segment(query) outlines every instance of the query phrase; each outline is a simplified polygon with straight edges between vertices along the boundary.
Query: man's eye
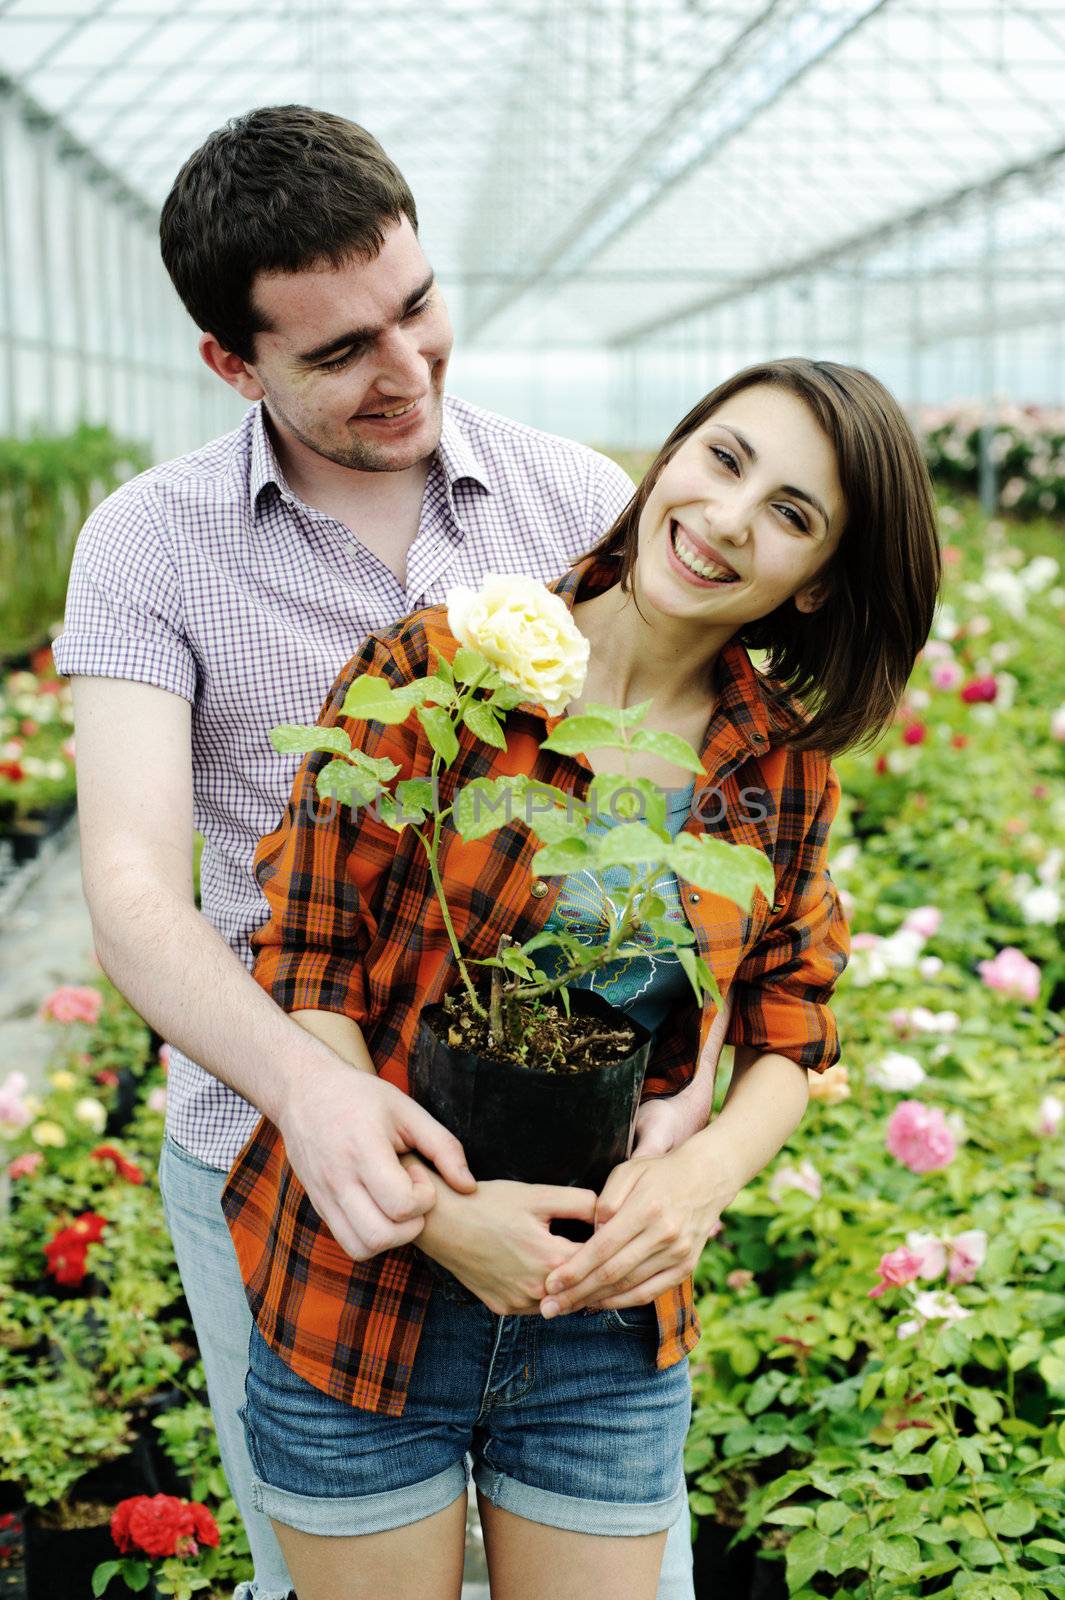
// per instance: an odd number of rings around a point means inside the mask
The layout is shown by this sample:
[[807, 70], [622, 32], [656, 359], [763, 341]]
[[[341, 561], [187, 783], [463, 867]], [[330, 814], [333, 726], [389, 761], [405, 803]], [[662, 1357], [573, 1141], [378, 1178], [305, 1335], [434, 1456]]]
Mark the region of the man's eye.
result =
[[429, 308], [431, 301], [431, 297], [427, 296], [424, 300], [411, 309], [407, 314], [407, 318], [417, 317], [425, 313]]
[[340, 370], [349, 364], [354, 358], [357, 352], [353, 350], [349, 350], [342, 355], [319, 365], [319, 370], [325, 372], [332, 372]]

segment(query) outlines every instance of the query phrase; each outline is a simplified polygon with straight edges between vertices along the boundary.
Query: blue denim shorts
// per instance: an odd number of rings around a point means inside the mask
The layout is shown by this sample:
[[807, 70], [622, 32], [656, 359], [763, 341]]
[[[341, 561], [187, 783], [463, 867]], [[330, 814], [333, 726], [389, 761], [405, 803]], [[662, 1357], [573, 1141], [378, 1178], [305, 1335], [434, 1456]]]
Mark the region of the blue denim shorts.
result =
[[496, 1506], [547, 1526], [601, 1535], [636, 1536], [669, 1529], [687, 1499], [682, 1453], [692, 1411], [688, 1360], [657, 1370], [657, 1323], [653, 1305], [617, 1311], [582, 1311], [548, 1320], [537, 1315], [497, 1316], [463, 1290], [439, 1282], [430, 1297], [402, 1417], [380, 1415], [332, 1398], [292, 1372], [252, 1325], [243, 1419], [253, 1473], [255, 1507], [286, 1527], [324, 1535], [360, 1535], [397, 1528], [439, 1512], [465, 1493], [471, 1473], [478, 1490]]

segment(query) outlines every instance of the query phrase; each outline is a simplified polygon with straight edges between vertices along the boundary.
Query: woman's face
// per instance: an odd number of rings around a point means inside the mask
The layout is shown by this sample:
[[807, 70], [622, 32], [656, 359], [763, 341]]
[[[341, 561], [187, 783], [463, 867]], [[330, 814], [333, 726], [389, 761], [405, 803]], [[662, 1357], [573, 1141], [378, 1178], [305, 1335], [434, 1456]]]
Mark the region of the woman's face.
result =
[[756, 385], [737, 393], [681, 444], [660, 475], [640, 516], [635, 587], [637, 600], [674, 619], [710, 623], [721, 641], [792, 597], [802, 611], [814, 611], [824, 598], [816, 578], [837, 549], [847, 515], [833, 445], [803, 401], [776, 385]]

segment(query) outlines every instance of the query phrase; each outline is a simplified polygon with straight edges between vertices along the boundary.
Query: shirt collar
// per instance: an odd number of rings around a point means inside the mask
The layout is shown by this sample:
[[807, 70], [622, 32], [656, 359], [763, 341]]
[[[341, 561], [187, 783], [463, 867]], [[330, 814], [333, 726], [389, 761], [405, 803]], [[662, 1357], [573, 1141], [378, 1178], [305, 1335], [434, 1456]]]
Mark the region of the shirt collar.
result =
[[[470, 442], [458, 426], [445, 401], [440, 441], [436, 453], [443, 471], [450, 497], [455, 483], [464, 479], [471, 480], [490, 493], [491, 487], [488, 477]], [[251, 409], [251, 458], [249, 490], [252, 507], [256, 509], [260, 494], [266, 486], [272, 484], [284, 495], [290, 494], [272, 444], [266, 424], [263, 404], [260, 400]]]
[[[700, 756], [706, 776], [714, 779], [722, 765], [733, 756], [764, 755], [770, 745], [773, 731], [768, 690], [761, 675], [755, 669], [746, 648], [734, 638], [721, 649], [716, 665], [717, 704], [709, 722]], [[587, 556], [547, 587], [562, 597], [571, 612], [577, 599], [587, 599], [618, 582], [619, 556], [612, 554]], [[562, 716], [550, 716], [542, 707], [526, 701], [521, 708], [545, 719], [548, 733], [562, 720]]]

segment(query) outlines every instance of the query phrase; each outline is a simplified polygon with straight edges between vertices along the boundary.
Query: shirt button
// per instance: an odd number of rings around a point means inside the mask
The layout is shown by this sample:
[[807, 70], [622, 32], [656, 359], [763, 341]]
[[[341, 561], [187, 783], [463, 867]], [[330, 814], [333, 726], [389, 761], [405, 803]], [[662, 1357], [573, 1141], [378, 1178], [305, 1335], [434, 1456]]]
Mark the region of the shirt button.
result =
[[548, 884], [542, 880], [537, 879], [532, 882], [530, 893], [534, 898], [541, 899], [547, 895], [548, 891]]
[[698, 892], [693, 891], [689, 893], [689, 904], [698, 904], [700, 901], [700, 896]]

